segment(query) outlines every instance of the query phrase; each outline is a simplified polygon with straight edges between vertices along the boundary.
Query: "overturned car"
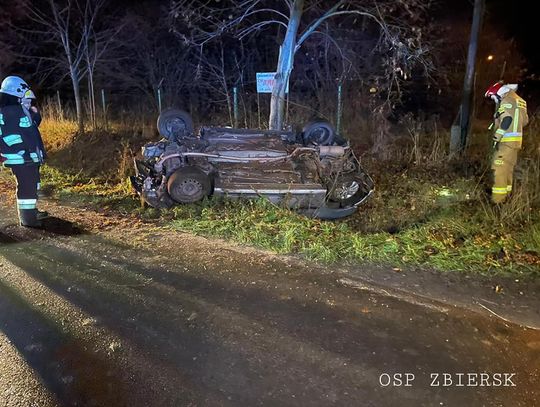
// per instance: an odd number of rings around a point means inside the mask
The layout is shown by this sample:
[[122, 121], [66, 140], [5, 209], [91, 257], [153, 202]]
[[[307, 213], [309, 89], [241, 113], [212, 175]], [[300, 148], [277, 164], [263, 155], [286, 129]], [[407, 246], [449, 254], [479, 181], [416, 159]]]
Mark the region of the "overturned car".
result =
[[135, 159], [136, 175], [131, 177], [132, 185], [144, 202], [153, 207], [163, 208], [178, 204], [188, 204], [198, 202], [211, 195], [234, 198], [243, 197], [250, 198], [263, 196], [276, 203], [298, 211], [306, 215], [324, 219], [336, 219], [350, 215], [372, 194], [374, 186], [372, 179], [363, 169], [346, 141], [340, 138], [329, 123], [320, 120], [309, 123], [301, 132], [204, 127], [196, 135], [190, 115], [178, 109], [169, 109], [161, 114], [158, 120], [158, 129], [163, 140], [145, 145], [142, 150], [142, 159]]

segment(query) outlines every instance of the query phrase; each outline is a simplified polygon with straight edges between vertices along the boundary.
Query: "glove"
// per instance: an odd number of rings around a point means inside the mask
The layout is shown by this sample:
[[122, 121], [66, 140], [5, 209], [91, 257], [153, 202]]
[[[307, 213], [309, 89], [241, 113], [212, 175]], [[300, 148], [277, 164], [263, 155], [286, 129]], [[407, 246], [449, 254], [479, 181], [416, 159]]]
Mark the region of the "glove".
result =
[[[23, 156], [25, 163], [32, 163], [33, 161], [29, 151], [25, 150]], [[20, 154], [20, 153], [21, 152], [17, 153]]]

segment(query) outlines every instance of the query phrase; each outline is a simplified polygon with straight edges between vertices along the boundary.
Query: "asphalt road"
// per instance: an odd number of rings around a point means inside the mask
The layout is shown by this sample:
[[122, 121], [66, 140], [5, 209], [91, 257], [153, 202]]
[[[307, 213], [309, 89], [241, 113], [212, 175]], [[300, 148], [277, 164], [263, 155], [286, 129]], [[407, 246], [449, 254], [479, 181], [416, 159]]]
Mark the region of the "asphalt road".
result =
[[0, 406], [267, 406], [540, 406], [540, 332], [446, 305], [394, 298], [390, 293], [357, 285], [337, 271], [325, 272], [249, 249], [235, 249], [218, 242], [176, 234], [165, 240], [158, 230], [138, 238], [138, 232], [127, 225], [117, 227], [115, 231], [86, 233], [67, 224], [55, 224], [55, 233], [21, 230], [13, 225], [12, 213], [0, 207]]

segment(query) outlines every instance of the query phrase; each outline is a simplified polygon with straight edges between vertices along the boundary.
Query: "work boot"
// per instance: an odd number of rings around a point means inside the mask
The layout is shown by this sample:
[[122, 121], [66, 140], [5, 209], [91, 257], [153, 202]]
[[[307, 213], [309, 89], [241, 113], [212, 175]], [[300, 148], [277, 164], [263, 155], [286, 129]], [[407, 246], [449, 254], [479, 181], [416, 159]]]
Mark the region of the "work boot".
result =
[[37, 218], [38, 213], [37, 209], [20, 209], [19, 212], [20, 225], [25, 227], [36, 228], [41, 228], [43, 225], [40, 219]]
[[38, 210], [36, 216], [37, 220], [39, 221], [45, 219], [49, 217], [49, 213], [45, 211], [42, 211]]

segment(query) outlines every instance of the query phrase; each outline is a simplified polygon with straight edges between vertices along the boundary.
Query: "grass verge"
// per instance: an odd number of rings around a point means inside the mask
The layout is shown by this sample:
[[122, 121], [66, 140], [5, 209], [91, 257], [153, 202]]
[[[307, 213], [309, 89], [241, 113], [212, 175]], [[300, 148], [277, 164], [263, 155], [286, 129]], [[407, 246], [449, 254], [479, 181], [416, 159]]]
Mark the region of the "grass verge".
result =
[[[365, 262], [376, 262], [399, 268], [410, 266], [434, 268], [438, 270], [535, 278], [540, 275], [540, 217], [529, 200], [523, 198], [526, 184], [516, 190], [513, 200], [500, 208], [494, 208], [477, 182], [478, 176], [459, 175], [443, 165], [431, 166], [398, 165], [393, 168], [387, 164], [367, 163], [368, 169], [375, 177], [377, 190], [372, 199], [353, 216], [345, 220], [333, 222], [310, 219], [272, 204], [266, 200], [236, 201], [209, 199], [197, 205], [178, 206], [168, 210], [142, 209], [124, 176], [130, 156], [125, 151], [144, 141], [132, 135], [109, 133], [102, 139], [100, 134], [65, 136], [73, 133], [69, 123], [62, 123], [63, 127], [43, 126], [42, 130], [51, 155], [50, 164], [42, 168], [43, 185], [65, 204], [115, 211], [121, 214], [135, 213], [144, 219], [153, 219], [178, 230], [210, 237], [219, 237], [285, 254], [299, 254], [310, 259], [331, 263], [345, 262], [359, 265]], [[93, 166], [81, 165], [82, 154]], [[78, 166], [93, 171], [77, 170]], [[9, 172], [3, 171], [4, 179]]]
[[[105, 183], [92, 178], [84, 180], [79, 176], [66, 174], [45, 165], [43, 169], [44, 183], [54, 187], [56, 197], [66, 204], [87, 206], [101, 210], [109, 210], [121, 213], [137, 213], [142, 219], [153, 219], [178, 230], [204, 236], [221, 238], [270, 250], [282, 254], [299, 254], [307, 258], [328, 263], [345, 262], [351, 264], [375, 262], [398, 268], [410, 266], [430, 267], [443, 271], [515, 276], [522, 278], [540, 276], [540, 222], [538, 218], [510, 229], [506, 226], [494, 224], [477, 197], [470, 196], [476, 185], [462, 178], [449, 185], [423, 182], [415, 178], [389, 177], [385, 181], [395, 186], [398, 178], [401, 185], [389, 200], [383, 191], [351, 218], [342, 221], [332, 222], [310, 219], [275, 205], [264, 199], [252, 200], [229, 200], [213, 198], [196, 205], [182, 205], [166, 210], [142, 208], [127, 183]], [[401, 194], [405, 191], [409, 194], [408, 198]]]

